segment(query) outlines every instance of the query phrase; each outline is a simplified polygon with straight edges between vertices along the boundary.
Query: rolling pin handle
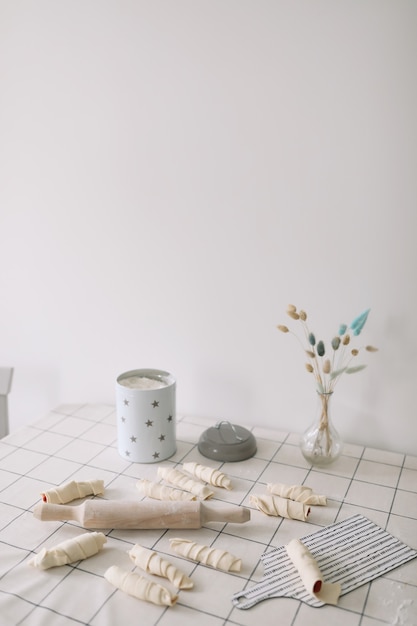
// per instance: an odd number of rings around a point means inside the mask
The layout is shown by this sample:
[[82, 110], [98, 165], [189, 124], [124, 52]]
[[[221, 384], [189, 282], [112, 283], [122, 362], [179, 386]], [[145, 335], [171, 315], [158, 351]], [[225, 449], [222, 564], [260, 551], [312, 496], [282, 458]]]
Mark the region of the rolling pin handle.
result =
[[220, 521], [218, 522], [235, 523], [243, 523], [250, 520], [250, 509], [244, 507], [231, 505], [221, 505], [213, 506], [209, 503], [201, 503], [201, 519], [202, 523]]

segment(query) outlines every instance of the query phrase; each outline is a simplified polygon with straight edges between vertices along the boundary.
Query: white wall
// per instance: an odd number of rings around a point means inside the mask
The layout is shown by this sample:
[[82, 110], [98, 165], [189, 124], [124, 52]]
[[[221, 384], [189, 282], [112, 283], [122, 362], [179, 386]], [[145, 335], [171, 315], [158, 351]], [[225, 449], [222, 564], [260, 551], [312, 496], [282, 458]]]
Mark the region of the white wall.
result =
[[172, 370], [178, 379], [177, 408], [182, 413], [301, 431], [309, 425], [316, 407], [313, 379], [304, 370], [304, 357], [293, 338], [277, 332], [275, 324], [288, 322], [285, 311], [289, 301], [307, 310], [314, 331], [325, 339], [367, 307], [372, 307], [363, 340], [380, 346], [364, 372], [341, 381], [334, 399], [334, 420], [345, 440], [417, 454], [415, 394], [416, 368], [416, 235], [417, 97], [415, 63], [417, 51], [417, 3], [413, 0], [93, 0], [0, 0], [0, 221], [0, 364], [16, 367], [9, 403], [12, 429], [34, 420], [62, 402], [114, 402], [114, 380], [120, 372], [141, 366]]

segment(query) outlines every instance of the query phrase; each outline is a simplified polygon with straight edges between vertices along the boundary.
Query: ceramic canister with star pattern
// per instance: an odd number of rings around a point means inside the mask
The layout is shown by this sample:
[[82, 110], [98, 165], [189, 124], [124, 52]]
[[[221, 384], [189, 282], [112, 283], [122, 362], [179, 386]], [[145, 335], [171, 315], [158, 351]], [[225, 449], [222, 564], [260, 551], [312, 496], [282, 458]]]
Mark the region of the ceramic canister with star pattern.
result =
[[136, 369], [119, 375], [116, 382], [116, 395], [118, 448], [119, 454], [125, 459], [133, 462], [144, 463], [152, 463], [161, 461], [169, 458], [176, 452], [176, 382], [173, 376], [166, 371], [154, 369]]

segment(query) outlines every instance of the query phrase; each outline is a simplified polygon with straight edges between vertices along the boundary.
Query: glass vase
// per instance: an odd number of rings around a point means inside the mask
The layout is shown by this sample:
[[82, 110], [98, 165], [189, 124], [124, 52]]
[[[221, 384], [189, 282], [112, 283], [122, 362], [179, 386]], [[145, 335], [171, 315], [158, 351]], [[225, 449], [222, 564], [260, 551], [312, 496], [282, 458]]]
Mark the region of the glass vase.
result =
[[337, 459], [341, 453], [342, 449], [342, 442], [340, 437], [332, 422], [331, 409], [332, 392], [324, 393], [318, 392], [318, 409], [316, 418], [314, 422], [303, 434], [301, 438], [300, 445], [301, 451], [306, 460], [315, 465], [326, 465], [331, 463]]

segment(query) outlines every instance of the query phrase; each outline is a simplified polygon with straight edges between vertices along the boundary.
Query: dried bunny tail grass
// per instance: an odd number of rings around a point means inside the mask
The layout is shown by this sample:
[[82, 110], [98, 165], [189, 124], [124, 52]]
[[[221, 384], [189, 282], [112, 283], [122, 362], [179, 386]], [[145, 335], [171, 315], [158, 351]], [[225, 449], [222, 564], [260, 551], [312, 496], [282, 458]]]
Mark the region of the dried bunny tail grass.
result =
[[315, 353], [309, 350], [307, 350], [305, 351], [308, 356], [313, 359], [317, 357], [316, 356]]
[[297, 320], [301, 317], [300, 316], [297, 312], [290, 310], [288, 310], [287, 313], [292, 319]]
[[317, 343], [317, 347], [316, 347], [318, 355], [321, 357], [325, 355], [325, 346], [323, 341], [321, 340]]
[[345, 335], [342, 341], [343, 345], [348, 345], [350, 342], [350, 335]]
[[324, 374], [329, 374], [331, 370], [331, 363], [329, 359], [326, 359], [323, 364], [323, 368], [322, 369]]
[[340, 344], [340, 337], [336, 336], [332, 339], [331, 343], [332, 347], [335, 351], [339, 348]]
[[299, 313], [299, 317], [302, 321], [306, 321], [307, 319], [307, 315], [305, 311], [301, 310]]
[[314, 369], [310, 363], [306, 363], [305, 365], [306, 369], [309, 373], [313, 373], [314, 371]]
[[289, 304], [287, 308], [287, 311], [297, 312], [295, 311], [297, 310], [295, 305], [291, 304]]
[[278, 325], [277, 327], [280, 331], [284, 333], [288, 333], [289, 331], [288, 327], [284, 325]]
[[379, 349], [371, 345], [367, 345], [365, 349], [369, 352], [375, 352], [379, 350]]
[[359, 354], [359, 350], [357, 349], [353, 349], [352, 348], [351, 353], [353, 356], [357, 356]]

